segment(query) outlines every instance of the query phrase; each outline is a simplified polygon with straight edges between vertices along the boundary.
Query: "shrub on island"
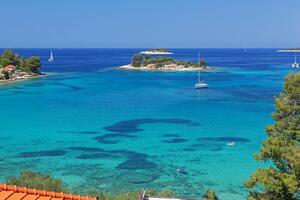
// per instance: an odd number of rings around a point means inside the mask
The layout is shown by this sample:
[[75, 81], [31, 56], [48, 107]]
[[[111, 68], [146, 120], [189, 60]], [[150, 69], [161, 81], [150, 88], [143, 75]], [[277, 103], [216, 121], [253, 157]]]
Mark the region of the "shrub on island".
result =
[[158, 52], [170, 52], [165, 48], [152, 48], [154, 49], [150, 49], [149, 51]]
[[216, 194], [213, 190], [209, 189], [208, 189], [204, 195], [202, 196], [203, 200], [218, 200], [218, 198]]

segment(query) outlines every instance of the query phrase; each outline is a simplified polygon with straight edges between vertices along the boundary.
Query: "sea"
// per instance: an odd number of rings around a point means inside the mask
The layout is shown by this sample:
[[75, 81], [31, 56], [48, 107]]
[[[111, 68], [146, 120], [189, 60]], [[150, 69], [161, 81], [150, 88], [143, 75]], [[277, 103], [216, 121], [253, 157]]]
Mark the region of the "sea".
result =
[[[263, 140], [267, 137], [265, 127], [273, 122], [274, 99], [282, 90], [285, 76], [296, 71], [291, 68], [294, 57], [294, 53], [280, 53], [273, 49], [188, 49], [170, 49], [174, 54], [170, 56], [179, 60], [196, 62], [198, 52], [208, 65], [216, 68], [215, 70], [202, 72], [201, 79], [209, 84], [209, 88], [197, 90], [193, 88], [197, 80], [197, 72], [149, 72], [121, 70], [116, 67], [131, 63], [131, 56], [143, 49], [12, 49], [21, 56], [40, 56], [43, 65], [42, 70], [47, 76], [16, 83], [0, 85], [0, 183], [13, 176], [18, 176], [21, 171], [27, 169], [48, 174], [61, 179], [75, 193], [84, 193], [93, 189], [114, 194], [152, 188], [158, 190], [171, 189], [177, 197], [198, 198], [209, 188], [213, 189], [222, 200], [244, 199], [248, 193], [242, 183], [259, 167], [265, 167], [264, 163], [256, 161], [253, 155], [258, 152]], [[48, 63], [50, 50], [53, 50], [54, 62]], [[234, 142], [235, 146], [228, 146], [228, 142]]]

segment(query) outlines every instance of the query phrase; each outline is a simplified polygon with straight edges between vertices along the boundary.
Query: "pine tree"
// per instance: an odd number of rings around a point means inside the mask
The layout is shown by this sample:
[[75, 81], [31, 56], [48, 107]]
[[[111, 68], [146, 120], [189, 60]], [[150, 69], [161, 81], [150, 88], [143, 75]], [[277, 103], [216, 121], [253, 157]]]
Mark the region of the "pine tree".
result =
[[250, 193], [248, 199], [251, 200], [295, 200], [299, 198], [300, 180], [300, 105], [300, 73], [296, 74], [291, 73], [286, 78], [286, 79], [283, 91], [275, 100], [276, 110], [273, 114], [274, 124], [270, 125], [266, 128], [268, 138], [264, 141], [259, 153], [255, 156], [257, 160], [264, 161], [269, 164], [269, 167], [257, 170], [245, 183], [245, 185]]

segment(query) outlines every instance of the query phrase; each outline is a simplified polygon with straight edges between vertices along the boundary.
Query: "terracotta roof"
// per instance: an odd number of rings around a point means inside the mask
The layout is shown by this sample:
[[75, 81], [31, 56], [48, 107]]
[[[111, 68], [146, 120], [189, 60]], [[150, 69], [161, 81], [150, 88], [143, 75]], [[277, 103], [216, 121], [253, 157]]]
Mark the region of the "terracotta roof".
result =
[[62, 193], [50, 191], [43, 190], [31, 189], [24, 187], [20, 187], [3, 184], [0, 184], [0, 200], [97, 200], [97, 198], [95, 197], [82, 196], [78, 195]]

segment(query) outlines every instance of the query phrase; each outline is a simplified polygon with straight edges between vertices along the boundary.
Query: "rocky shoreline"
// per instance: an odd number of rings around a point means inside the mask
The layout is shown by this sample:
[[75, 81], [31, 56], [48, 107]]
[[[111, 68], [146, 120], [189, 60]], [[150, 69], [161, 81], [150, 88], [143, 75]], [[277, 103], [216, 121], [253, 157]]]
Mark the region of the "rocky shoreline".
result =
[[117, 68], [124, 70], [144, 71], [159, 72], [189, 72], [200, 71], [208, 71], [216, 69], [213, 67], [205, 66], [207, 67], [186, 67], [182, 65], [166, 65], [162, 67], [159, 68], [146, 66], [136, 67], [135, 67], [130, 64], [126, 65], [120, 66]]
[[138, 54], [152, 55], [170, 55], [175, 53], [169, 52], [155, 51], [143, 51]]
[[16, 70], [15, 72], [11, 74], [9, 79], [5, 79], [2, 75], [2, 78], [0, 75], [0, 84], [5, 83], [12, 83], [16, 82], [23, 81], [35, 78], [37, 78], [47, 75], [45, 74], [38, 74], [28, 73], [20, 70]]

